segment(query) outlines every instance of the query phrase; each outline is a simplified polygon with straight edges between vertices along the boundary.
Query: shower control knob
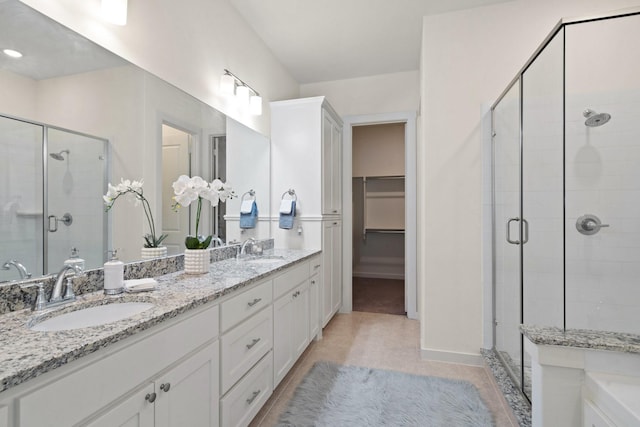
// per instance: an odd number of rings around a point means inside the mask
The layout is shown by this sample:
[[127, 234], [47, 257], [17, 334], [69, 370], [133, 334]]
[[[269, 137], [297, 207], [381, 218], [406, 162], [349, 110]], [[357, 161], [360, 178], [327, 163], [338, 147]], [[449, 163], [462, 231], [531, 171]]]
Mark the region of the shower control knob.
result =
[[601, 220], [597, 216], [590, 214], [585, 214], [577, 219], [576, 224], [576, 229], [582, 234], [587, 235], [591, 235], [595, 234], [600, 231], [601, 228], [605, 227], [609, 227], [609, 224], [602, 224]]

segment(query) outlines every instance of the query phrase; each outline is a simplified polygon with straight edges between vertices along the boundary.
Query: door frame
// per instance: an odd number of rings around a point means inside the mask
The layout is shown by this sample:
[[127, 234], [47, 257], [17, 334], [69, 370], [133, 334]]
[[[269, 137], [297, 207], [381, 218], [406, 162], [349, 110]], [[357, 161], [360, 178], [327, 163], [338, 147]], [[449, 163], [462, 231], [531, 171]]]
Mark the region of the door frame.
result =
[[[405, 123], [405, 274], [405, 305], [408, 318], [419, 319], [417, 304], [417, 164], [417, 132], [416, 123], [418, 114], [414, 111], [347, 116], [343, 118], [343, 175], [343, 199], [342, 203], [343, 211], [343, 233], [342, 237], [343, 253], [343, 284], [352, 284], [352, 264], [353, 242], [352, 232], [353, 226], [352, 220], [353, 215], [352, 198], [352, 128], [356, 126], [395, 123]], [[353, 304], [352, 291], [352, 285], [343, 286], [342, 305], [340, 312], [345, 313], [351, 312]]]

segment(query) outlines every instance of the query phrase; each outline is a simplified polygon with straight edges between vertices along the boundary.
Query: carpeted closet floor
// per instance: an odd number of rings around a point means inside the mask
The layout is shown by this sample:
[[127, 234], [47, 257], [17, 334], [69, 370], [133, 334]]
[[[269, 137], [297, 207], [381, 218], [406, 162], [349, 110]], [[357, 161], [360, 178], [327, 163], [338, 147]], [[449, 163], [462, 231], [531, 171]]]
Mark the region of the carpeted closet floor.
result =
[[353, 301], [353, 311], [363, 312], [405, 315], [404, 302], [405, 298], [404, 291], [404, 280], [353, 277], [352, 295]]

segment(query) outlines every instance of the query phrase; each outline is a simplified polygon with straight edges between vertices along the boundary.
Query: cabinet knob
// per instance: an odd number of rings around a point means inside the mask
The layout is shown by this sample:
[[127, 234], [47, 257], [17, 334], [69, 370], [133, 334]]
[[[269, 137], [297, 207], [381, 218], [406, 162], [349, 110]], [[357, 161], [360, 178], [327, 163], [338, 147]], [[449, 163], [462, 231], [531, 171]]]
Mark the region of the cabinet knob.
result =
[[246, 348], [249, 349], [250, 349], [256, 345], [261, 339], [259, 338], [254, 338], [251, 343], [246, 345]]
[[260, 299], [262, 298], [255, 298], [254, 300], [247, 303], [249, 307], [251, 307], [255, 305], [262, 300]]
[[167, 392], [169, 391], [171, 386], [169, 382], [160, 385], [160, 389], [165, 392]]
[[256, 398], [260, 393], [261, 390], [257, 390], [252, 393], [251, 397], [249, 397], [246, 401], [247, 404], [251, 404]]
[[313, 281], [312, 279], [311, 284], [315, 284], [316, 283], [314, 279]]
[[149, 393], [145, 396], [145, 400], [151, 403], [153, 403], [156, 399], [156, 394], [154, 391], [153, 393]]

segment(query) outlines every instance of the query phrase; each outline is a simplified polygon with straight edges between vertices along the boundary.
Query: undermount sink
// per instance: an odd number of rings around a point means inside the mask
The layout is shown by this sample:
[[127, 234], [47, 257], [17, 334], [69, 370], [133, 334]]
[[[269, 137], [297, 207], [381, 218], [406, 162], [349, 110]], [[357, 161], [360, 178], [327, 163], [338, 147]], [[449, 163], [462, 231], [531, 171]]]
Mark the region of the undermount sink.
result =
[[84, 308], [58, 315], [39, 322], [36, 319], [35, 324], [30, 325], [30, 329], [36, 331], [63, 331], [103, 325], [128, 318], [152, 308], [155, 304], [142, 302], [120, 302]]
[[272, 255], [268, 255], [266, 256], [262, 256], [244, 259], [246, 260], [243, 261], [255, 264], [266, 264], [278, 262], [284, 260], [284, 256]]

